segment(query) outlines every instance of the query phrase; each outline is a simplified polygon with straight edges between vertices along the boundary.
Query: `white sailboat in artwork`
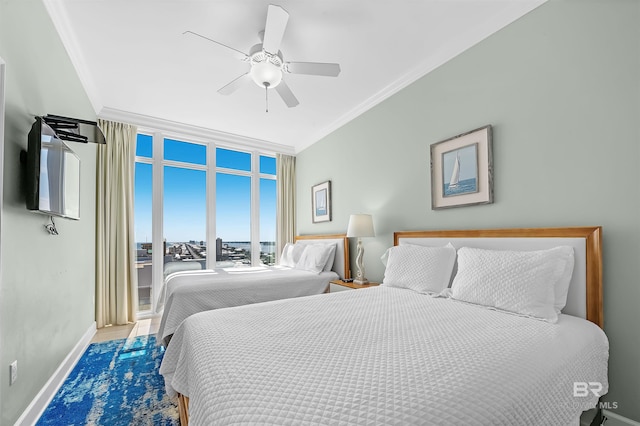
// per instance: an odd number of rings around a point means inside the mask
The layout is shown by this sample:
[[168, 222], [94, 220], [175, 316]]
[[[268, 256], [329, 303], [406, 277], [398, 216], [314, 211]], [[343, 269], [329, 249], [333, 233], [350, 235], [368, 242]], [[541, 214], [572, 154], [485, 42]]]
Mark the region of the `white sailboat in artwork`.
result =
[[449, 189], [453, 189], [458, 187], [459, 178], [460, 170], [460, 165], [459, 154], [458, 152], [455, 160], [452, 174], [448, 187]]

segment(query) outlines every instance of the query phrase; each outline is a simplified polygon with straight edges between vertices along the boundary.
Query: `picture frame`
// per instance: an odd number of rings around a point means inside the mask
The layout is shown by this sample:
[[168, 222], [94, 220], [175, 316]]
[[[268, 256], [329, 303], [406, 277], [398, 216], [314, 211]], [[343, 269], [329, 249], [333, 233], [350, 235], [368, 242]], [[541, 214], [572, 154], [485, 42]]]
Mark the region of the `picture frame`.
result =
[[430, 145], [431, 191], [432, 210], [493, 203], [493, 171], [492, 148], [492, 126], [488, 125]]
[[328, 181], [312, 186], [312, 223], [327, 222], [332, 220], [331, 213], [331, 181]]

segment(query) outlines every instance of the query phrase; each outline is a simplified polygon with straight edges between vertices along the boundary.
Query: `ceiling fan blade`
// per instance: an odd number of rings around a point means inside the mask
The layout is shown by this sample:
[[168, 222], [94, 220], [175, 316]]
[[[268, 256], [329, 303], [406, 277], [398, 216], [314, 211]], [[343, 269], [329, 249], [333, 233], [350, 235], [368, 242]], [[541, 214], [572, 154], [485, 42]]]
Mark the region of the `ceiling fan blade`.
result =
[[225, 95], [230, 95], [243, 85], [247, 81], [251, 81], [250, 73], [246, 73], [238, 77], [223, 87], [218, 90], [218, 93]]
[[269, 5], [268, 8], [266, 23], [264, 34], [263, 47], [264, 50], [272, 54], [277, 54], [282, 40], [289, 16], [288, 12], [280, 6], [273, 5]]
[[299, 102], [283, 79], [275, 88], [278, 93], [285, 103], [289, 108], [297, 106]]
[[303, 74], [336, 77], [341, 73], [340, 65], [336, 63], [325, 63], [303, 62], [290, 62], [285, 64], [284, 69], [287, 72], [295, 74]]
[[190, 34], [204, 39], [217, 44], [224, 47], [234, 51], [242, 55], [244, 59], [248, 57], [248, 55], [247, 54], [234, 48], [209, 38], [197, 33], [190, 31], [186, 31], [182, 33], [184, 34]]

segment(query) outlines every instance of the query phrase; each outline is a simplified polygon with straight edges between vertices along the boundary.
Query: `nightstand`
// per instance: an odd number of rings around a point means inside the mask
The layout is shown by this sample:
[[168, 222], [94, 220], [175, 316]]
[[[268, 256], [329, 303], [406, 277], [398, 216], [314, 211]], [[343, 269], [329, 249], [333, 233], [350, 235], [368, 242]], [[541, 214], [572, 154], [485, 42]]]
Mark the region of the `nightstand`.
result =
[[371, 282], [365, 285], [360, 284], [356, 284], [353, 282], [345, 282], [341, 280], [334, 280], [330, 282], [329, 289], [329, 293], [334, 292], [347, 290], [358, 289], [368, 288], [377, 286], [381, 283]]

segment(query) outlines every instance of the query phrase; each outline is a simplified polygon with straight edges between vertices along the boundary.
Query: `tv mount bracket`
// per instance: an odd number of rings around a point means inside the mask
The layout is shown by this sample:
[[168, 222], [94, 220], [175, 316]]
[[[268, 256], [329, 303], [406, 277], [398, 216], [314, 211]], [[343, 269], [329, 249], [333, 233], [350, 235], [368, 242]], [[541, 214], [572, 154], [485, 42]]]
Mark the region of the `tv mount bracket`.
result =
[[[106, 143], [104, 135], [98, 126], [97, 122], [48, 114], [41, 118], [53, 129], [60, 139], [72, 142], [86, 143], [90, 142], [102, 144]], [[87, 133], [92, 134], [90, 139]]]

